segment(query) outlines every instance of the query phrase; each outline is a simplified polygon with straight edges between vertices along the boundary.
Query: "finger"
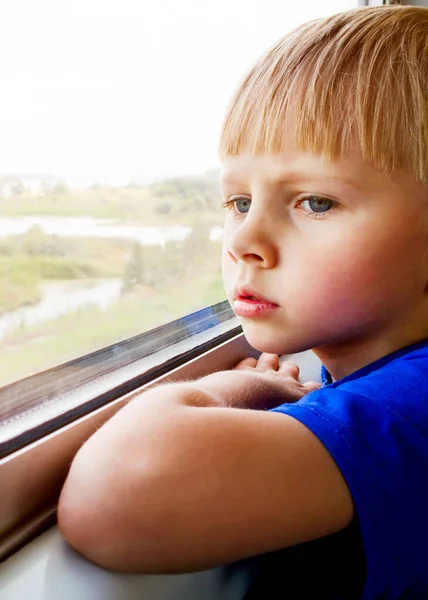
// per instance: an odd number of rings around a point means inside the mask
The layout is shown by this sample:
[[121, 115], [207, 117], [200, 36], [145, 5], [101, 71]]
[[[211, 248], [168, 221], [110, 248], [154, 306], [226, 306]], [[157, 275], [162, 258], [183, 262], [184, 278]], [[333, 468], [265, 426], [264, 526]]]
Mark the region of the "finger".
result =
[[294, 378], [297, 382], [300, 371], [300, 369], [298, 365], [294, 363], [287, 361], [283, 361], [279, 367], [279, 371], [293, 378]]
[[321, 388], [321, 384], [318, 382], [312, 381], [310, 381], [303, 384], [303, 387], [309, 391], [313, 391], [317, 390]]
[[257, 368], [261, 370], [273, 370], [277, 371], [279, 366], [279, 359], [278, 355], [274, 354], [266, 353], [262, 353], [257, 362]]
[[237, 370], [244, 369], [250, 367], [255, 368], [257, 365], [257, 359], [250, 357], [249, 357], [240, 361], [233, 369], [233, 370]]

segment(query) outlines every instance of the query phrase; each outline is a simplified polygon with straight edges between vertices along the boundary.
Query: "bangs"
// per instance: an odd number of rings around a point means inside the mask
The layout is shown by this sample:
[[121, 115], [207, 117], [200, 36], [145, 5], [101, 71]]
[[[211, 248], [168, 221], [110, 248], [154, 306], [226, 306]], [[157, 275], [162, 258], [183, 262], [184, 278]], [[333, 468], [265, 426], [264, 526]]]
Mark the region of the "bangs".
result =
[[261, 154], [279, 154], [290, 144], [298, 150], [316, 153], [329, 162], [349, 155], [357, 146], [363, 159], [389, 175], [402, 169], [424, 184], [428, 181], [428, 9], [418, 7], [390, 6], [357, 9], [305, 24], [278, 42], [253, 68], [238, 88], [227, 113], [221, 133], [219, 150], [220, 160], [242, 153]]

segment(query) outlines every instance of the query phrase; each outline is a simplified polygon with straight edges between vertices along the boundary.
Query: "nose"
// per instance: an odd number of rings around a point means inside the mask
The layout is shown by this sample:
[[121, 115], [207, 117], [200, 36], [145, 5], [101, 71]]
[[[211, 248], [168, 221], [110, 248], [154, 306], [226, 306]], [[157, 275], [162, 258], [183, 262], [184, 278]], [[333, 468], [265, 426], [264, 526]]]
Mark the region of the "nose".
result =
[[267, 269], [275, 267], [278, 261], [278, 249], [275, 243], [270, 227], [266, 221], [258, 215], [251, 215], [251, 210], [247, 217], [237, 225], [235, 230], [228, 236], [226, 244], [227, 253], [233, 262], [240, 262], [250, 263], [257, 267]]

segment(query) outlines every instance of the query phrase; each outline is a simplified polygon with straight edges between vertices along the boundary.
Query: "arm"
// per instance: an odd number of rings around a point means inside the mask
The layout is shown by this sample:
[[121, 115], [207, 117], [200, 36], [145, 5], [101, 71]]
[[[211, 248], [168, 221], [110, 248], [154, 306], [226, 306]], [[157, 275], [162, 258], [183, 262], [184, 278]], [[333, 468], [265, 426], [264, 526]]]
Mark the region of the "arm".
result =
[[253, 358], [243, 362], [236, 371], [221, 372], [193, 382], [164, 385], [150, 390], [133, 400], [90, 438], [76, 456], [61, 495], [58, 514], [61, 531], [72, 546], [96, 563], [114, 570], [149, 572], [176, 572], [202, 569], [320, 537], [342, 529], [350, 523], [353, 515], [352, 497], [338, 467], [319, 440], [303, 425], [291, 417], [262, 410], [244, 410], [236, 407], [265, 408], [301, 397], [315, 387], [299, 385], [294, 367], [272, 368], [272, 359], [263, 354], [256, 369], [251, 366]]

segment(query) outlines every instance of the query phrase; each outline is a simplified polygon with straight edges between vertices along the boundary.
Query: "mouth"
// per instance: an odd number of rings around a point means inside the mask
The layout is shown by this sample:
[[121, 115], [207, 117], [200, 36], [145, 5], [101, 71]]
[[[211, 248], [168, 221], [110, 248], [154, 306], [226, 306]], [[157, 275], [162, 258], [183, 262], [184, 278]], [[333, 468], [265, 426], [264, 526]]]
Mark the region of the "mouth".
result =
[[237, 288], [233, 296], [233, 310], [238, 316], [247, 317], [255, 317], [268, 314], [278, 309], [279, 305], [272, 301], [262, 296], [256, 291], [246, 288]]
[[238, 300], [251, 302], [264, 303], [278, 306], [276, 303], [264, 297], [256, 291], [249, 288], [235, 288], [233, 296], [234, 300]]
[[236, 300], [252, 302], [260, 303], [275, 304], [271, 302], [270, 301], [258, 296], [241, 294], [237, 296]]

